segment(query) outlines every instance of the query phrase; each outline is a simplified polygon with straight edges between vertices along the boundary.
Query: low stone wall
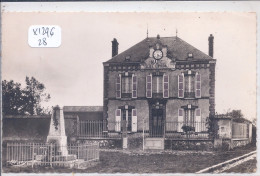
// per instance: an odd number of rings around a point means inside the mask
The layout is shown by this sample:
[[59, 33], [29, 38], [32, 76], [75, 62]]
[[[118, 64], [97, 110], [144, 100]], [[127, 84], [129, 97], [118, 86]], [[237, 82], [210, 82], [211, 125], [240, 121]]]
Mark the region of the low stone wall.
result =
[[200, 150], [209, 151], [214, 149], [213, 141], [211, 140], [175, 140], [167, 139], [169, 140], [165, 140], [165, 149], [176, 150]]
[[79, 143], [90, 144], [99, 144], [99, 147], [102, 149], [122, 149], [122, 139], [86, 139], [82, 140], [80, 140], [76, 141]]
[[250, 140], [248, 139], [223, 139], [222, 144], [222, 149], [225, 150], [229, 150], [235, 148], [244, 146], [250, 143]]
[[237, 140], [232, 139], [231, 142], [231, 148], [234, 148], [244, 146], [250, 143], [249, 139], [235, 139]]
[[132, 134], [128, 134], [128, 149], [143, 149], [143, 134], [141, 133], [134, 133]]
[[[206, 151], [210, 151], [214, 149], [213, 141], [211, 140], [182, 140], [166, 139], [164, 143], [164, 149], [167, 150], [191, 150]], [[99, 143], [100, 148], [103, 149], [122, 149], [123, 147], [123, 143], [122, 139], [86, 139], [82, 140], [78, 140], [79, 143], [84, 143], [88, 144]], [[128, 136], [128, 142], [127, 149], [134, 150], [142, 150], [143, 148], [143, 139], [142, 134], [137, 134], [136, 132], [136, 134]]]

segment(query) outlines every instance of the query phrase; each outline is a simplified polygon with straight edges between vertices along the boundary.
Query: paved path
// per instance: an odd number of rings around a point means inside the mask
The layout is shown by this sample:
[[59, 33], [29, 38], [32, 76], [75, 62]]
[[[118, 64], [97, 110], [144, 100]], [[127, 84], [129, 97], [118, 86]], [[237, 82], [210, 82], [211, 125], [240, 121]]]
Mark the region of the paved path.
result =
[[236, 166], [245, 162], [252, 159], [256, 158], [256, 151], [254, 151], [246, 154], [232, 159], [212, 166], [204, 169], [197, 172], [195, 173], [208, 173], [206, 172], [219, 173], [224, 172], [224, 171]]
[[256, 153], [254, 154], [249, 156], [243, 159], [239, 160], [236, 162], [232, 164], [229, 164], [219, 169], [214, 171], [213, 173], [221, 173], [225, 171], [241, 164], [245, 162], [253, 159], [256, 158]]

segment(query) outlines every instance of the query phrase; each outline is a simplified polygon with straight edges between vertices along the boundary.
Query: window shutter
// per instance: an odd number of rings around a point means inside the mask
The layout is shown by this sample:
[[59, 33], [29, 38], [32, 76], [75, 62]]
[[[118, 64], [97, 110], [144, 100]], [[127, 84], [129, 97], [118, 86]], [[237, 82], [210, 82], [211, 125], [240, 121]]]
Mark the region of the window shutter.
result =
[[115, 116], [115, 130], [116, 132], [120, 132], [121, 130], [121, 109], [116, 109]]
[[202, 130], [201, 115], [201, 109], [199, 108], [195, 110], [195, 132], [201, 132]]
[[163, 78], [163, 98], [169, 98], [169, 76], [168, 75], [164, 75]]
[[121, 75], [118, 75], [116, 79], [116, 98], [121, 98]]
[[133, 74], [132, 77], [132, 98], [137, 98], [137, 76]]
[[146, 78], [146, 97], [148, 98], [152, 98], [152, 75], [148, 75]]
[[137, 110], [136, 109], [132, 109], [132, 125], [131, 123], [132, 128], [132, 132], [137, 132]]
[[201, 75], [197, 73], [196, 76], [195, 86], [195, 90], [196, 92], [195, 91], [196, 98], [200, 98], [201, 96]]
[[179, 132], [183, 132], [182, 126], [184, 125], [183, 121], [184, 123], [184, 110], [180, 108], [178, 110], [178, 127], [177, 131]]
[[184, 98], [184, 76], [185, 75], [181, 74], [179, 75], [178, 76], [178, 97], [180, 98]]

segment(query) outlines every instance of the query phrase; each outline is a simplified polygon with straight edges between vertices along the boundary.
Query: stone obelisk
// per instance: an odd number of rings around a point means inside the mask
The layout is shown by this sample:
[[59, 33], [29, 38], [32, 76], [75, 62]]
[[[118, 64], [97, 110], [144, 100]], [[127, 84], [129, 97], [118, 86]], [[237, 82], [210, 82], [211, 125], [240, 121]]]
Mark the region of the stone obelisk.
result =
[[67, 137], [65, 133], [65, 125], [64, 118], [63, 109], [58, 106], [55, 106], [53, 109], [51, 119], [49, 131], [49, 133], [47, 137], [47, 143], [55, 143], [59, 147], [58, 151], [62, 153], [61, 154], [62, 156], [66, 156], [68, 155], [67, 144]]

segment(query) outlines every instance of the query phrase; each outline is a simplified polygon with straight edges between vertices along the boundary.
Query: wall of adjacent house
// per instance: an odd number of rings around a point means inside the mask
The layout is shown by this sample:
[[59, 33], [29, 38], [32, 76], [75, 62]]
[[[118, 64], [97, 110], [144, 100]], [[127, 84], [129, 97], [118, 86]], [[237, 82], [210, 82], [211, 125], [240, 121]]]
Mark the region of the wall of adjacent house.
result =
[[3, 141], [18, 141], [39, 142], [46, 142], [46, 139], [49, 131], [50, 123], [50, 118], [30, 118], [28, 115], [28, 118], [3, 118]]
[[252, 124], [248, 122], [235, 122], [230, 118], [225, 118], [221, 119], [215, 119], [217, 120], [218, 128], [218, 132], [219, 138], [222, 142], [222, 148], [226, 149], [230, 149], [238, 147], [244, 146], [250, 143], [252, 138], [251, 137], [252, 131], [252, 127], [251, 129]]
[[223, 139], [228, 138], [228, 139], [232, 138], [232, 123], [231, 119], [221, 119], [217, 121], [219, 129], [218, 132], [219, 138], [225, 138]]

